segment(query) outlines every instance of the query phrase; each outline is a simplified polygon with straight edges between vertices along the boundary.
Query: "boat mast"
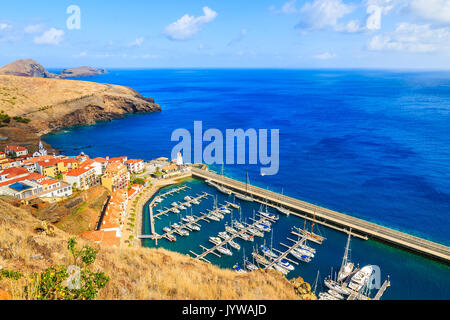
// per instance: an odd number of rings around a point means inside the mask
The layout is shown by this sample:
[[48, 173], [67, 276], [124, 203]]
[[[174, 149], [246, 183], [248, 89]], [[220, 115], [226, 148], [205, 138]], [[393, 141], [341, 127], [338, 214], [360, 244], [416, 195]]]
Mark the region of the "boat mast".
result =
[[319, 277], [320, 270], [318, 270], [317, 274], [313, 287], [314, 288], [313, 291], [314, 295], [316, 295], [317, 288]]
[[346, 246], [345, 251], [342, 262], [340, 272], [341, 273], [343, 269], [348, 262], [348, 258], [350, 242], [351, 238], [351, 228], [349, 233]]

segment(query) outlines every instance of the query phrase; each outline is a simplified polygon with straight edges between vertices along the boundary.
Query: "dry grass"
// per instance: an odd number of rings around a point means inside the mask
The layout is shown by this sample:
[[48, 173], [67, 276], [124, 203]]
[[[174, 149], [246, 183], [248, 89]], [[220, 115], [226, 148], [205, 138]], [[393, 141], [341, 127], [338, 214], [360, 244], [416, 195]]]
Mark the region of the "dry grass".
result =
[[[259, 271], [249, 274], [239, 275], [230, 270], [224, 270], [179, 254], [160, 249], [156, 250], [143, 248], [103, 248], [90, 244], [98, 250], [97, 260], [93, 267], [94, 271], [102, 271], [111, 277], [110, 283], [99, 294], [98, 299], [112, 300], [129, 299], [134, 300], [161, 299], [165, 300], [202, 299], [207, 300], [230, 299], [234, 300], [243, 299], [253, 300], [276, 299], [314, 299], [312, 295], [297, 296], [293, 285], [277, 271]], [[46, 268], [58, 264], [69, 265], [71, 260], [66, 248], [68, 235], [57, 228], [53, 237], [42, 234], [38, 234], [35, 230], [41, 223], [24, 210], [14, 207], [0, 200], [0, 266], [6, 269], [17, 270], [27, 273], [42, 271]], [[19, 285], [8, 280], [1, 280], [0, 288], [9, 291], [15, 299], [24, 299], [24, 294]], [[43, 259], [31, 259], [35, 254], [41, 254]], [[89, 243], [81, 239], [77, 240], [81, 245]]]

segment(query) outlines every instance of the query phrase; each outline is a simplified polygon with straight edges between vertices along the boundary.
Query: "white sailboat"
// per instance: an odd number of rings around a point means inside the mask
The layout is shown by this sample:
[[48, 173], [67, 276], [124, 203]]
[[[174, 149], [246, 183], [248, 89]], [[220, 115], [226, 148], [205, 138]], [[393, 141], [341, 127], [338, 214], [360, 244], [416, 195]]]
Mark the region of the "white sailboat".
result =
[[350, 248], [349, 250], [350, 245], [351, 235], [351, 230], [350, 230], [343, 258], [340, 270], [338, 274], [338, 282], [342, 282], [346, 280], [350, 275], [353, 271], [354, 267], [354, 264], [350, 261], [349, 260], [349, 256]]
[[241, 200], [247, 201], [250, 202], [254, 202], [254, 200], [252, 196], [248, 192], [248, 188], [249, 182], [248, 171], [246, 174], [246, 190], [245, 194], [241, 194], [237, 193], [236, 192], [235, 197]]

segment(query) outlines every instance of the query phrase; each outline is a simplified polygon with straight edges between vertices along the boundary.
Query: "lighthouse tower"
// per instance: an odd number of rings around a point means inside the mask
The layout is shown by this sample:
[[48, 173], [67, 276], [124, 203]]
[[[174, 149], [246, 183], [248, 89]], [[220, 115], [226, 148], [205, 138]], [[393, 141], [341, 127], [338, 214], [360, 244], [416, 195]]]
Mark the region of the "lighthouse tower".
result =
[[178, 166], [182, 166], [183, 164], [183, 160], [182, 155], [183, 154], [179, 153], [177, 155], [176, 163]]

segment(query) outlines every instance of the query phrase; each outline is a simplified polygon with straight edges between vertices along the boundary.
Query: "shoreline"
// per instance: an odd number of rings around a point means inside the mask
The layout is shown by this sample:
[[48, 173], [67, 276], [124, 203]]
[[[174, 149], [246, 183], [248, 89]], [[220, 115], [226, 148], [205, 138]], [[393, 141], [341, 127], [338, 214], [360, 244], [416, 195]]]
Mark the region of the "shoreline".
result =
[[[135, 216], [135, 220], [134, 227], [131, 232], [126, 229], [124, 229], [121, 240], [121, 247], [131, 244], [132, 247], [142, 247], [142, 241], [138, 238], [143, 232], [144, 207], [149, 200], [160, 190], [165, 187], [178, 184], [182, 182], [182, 180], [192, 177], [192, 174], [190, 173], [179, 176], [174, 177], [168, 180], [158, 180], [147, 187], [134, 199], [127, 209], [127, 214], [126, 227], [131, 222], [130, 220], [134, 209]], [[133, 234], [133, 240], [129, 244], [129, 236]], [[133, 204], [136, 202], [136, 205]]]

